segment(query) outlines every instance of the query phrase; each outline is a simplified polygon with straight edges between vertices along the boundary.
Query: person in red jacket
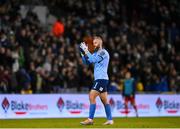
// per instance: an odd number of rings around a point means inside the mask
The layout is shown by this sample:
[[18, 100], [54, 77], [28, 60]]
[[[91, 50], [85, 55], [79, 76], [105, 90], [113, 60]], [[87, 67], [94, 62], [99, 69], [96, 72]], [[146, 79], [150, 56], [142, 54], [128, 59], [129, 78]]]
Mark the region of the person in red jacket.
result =
[[57, 37], [58, 39], [64, 32], [64, 24], [59, 20], [57, 20], [54, 24], [52, 30], [53, 35]]

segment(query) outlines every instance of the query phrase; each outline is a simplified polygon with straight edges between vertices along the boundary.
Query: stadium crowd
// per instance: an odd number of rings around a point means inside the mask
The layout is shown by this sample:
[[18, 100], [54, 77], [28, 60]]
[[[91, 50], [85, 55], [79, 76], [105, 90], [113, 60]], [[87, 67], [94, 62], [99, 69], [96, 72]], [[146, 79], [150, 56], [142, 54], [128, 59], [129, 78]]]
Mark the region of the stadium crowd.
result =
[[102, 36], [105, 48], [109, 51], [111, 59], [109, 69], [109, 75], [111, 82], [110, 92], [122, 90], [121, 81], [124, 77], [124, 73], [129, 70], [137, 82], [137, 91], [142, 92], [167, 92], [171, 91], [176, 92], [180, 92], [180, 25], [180, 2], [177, 0], [140, 0], [136, 1], [130, 0], [92, 0], [88, 1], [78, 0], [53, 0], [55, 1], [45, 0], [43, 4], [49, 8], [50, 12], [58, 17], [63, 23], [65, 27], [65, 32], [61, 37], [57, 38], [41, 24], [36, 14], [29, 10], [25, 18], [20, 15], [19, 11], [22, 0], [2, 0], [0, 3], [0, 93], [63, 93], [87, 91], [93, 80], [92, 66], [83, 66], [80, 55], [78, 44], [86, 37], [92, 36], [97, 34]]

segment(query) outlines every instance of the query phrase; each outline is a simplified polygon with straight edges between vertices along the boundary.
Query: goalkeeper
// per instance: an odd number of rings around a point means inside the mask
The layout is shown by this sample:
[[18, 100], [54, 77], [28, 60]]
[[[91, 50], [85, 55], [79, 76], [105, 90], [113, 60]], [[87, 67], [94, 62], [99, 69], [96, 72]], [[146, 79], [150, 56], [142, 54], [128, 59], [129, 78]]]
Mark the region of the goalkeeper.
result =
[[95, 49], [94, 53], [92, 54], [89, 52], [88, 47], [83, 41], [80, 45], [80, 49], [82, 58], [84, 64], [88, 65], [89, 64], [94, 64], [94, 82], [89, 93], [90, 106], [89, 113], [89, 118], [82, 122], [80, 122], [80, 124], [85, 125], [92, 125], [96, 108], [96, 97], [99, 96], [101, 100], [104, 105], [106, 114], [107, 120], [104, 124], [105, 125], [109, 125], [113, 124], [113, 123], [110, 106], [108, 102], [108, 97], [107, 88], [109, 84], [109, 78], [107, 73], [109, 61], [109, 54], [102, 46], [103, 43], [101, 37], [97, 37], [97, 36], [93, 38], [93, 45]]
[[123, 90], [122, 95], [124, 99], [125, 103], [125, 112], [127, 117], [128, 113], [128, 102], [130, 102], [134, 109], [136, 114], [136, 117], [138, 117], [138, 113], [137, 108], [135, 101], [135, 81], [133, 77], [131, 77], [131, 74], [128, 70], [125, 74], [125, 78], [123, 82]]

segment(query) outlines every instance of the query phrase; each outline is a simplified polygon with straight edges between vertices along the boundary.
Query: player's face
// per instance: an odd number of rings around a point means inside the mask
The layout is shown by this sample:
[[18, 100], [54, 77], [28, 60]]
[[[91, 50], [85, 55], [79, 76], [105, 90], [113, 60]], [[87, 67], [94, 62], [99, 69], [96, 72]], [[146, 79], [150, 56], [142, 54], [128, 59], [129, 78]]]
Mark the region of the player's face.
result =
[[93, 45], [95, 49], [99, 49], [100, 47], [101, 40], [100, 42], [100, 40], [95, 38], [93, 41]]
[[130, 72], [127, 72], [125, 75], [126, 80], [127, 79], [131, 78], [131, 76]]

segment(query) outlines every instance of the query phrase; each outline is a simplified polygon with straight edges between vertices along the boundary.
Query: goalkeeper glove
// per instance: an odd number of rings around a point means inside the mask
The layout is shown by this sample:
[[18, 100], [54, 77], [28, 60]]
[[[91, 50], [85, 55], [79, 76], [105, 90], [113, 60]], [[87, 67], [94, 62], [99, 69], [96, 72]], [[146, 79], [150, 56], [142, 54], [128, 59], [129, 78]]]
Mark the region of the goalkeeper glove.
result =
[[80, 47], [80, 51], [82, 48], [82, 50], [86, 55], [89, 51], [88, 50], [88, 48], [85, 43], [86, 42], [81, 42]]
[[80, 55], [83, 56], [85, 55], [83, 54], [85, 54], [83, 50], [79, 47]]

